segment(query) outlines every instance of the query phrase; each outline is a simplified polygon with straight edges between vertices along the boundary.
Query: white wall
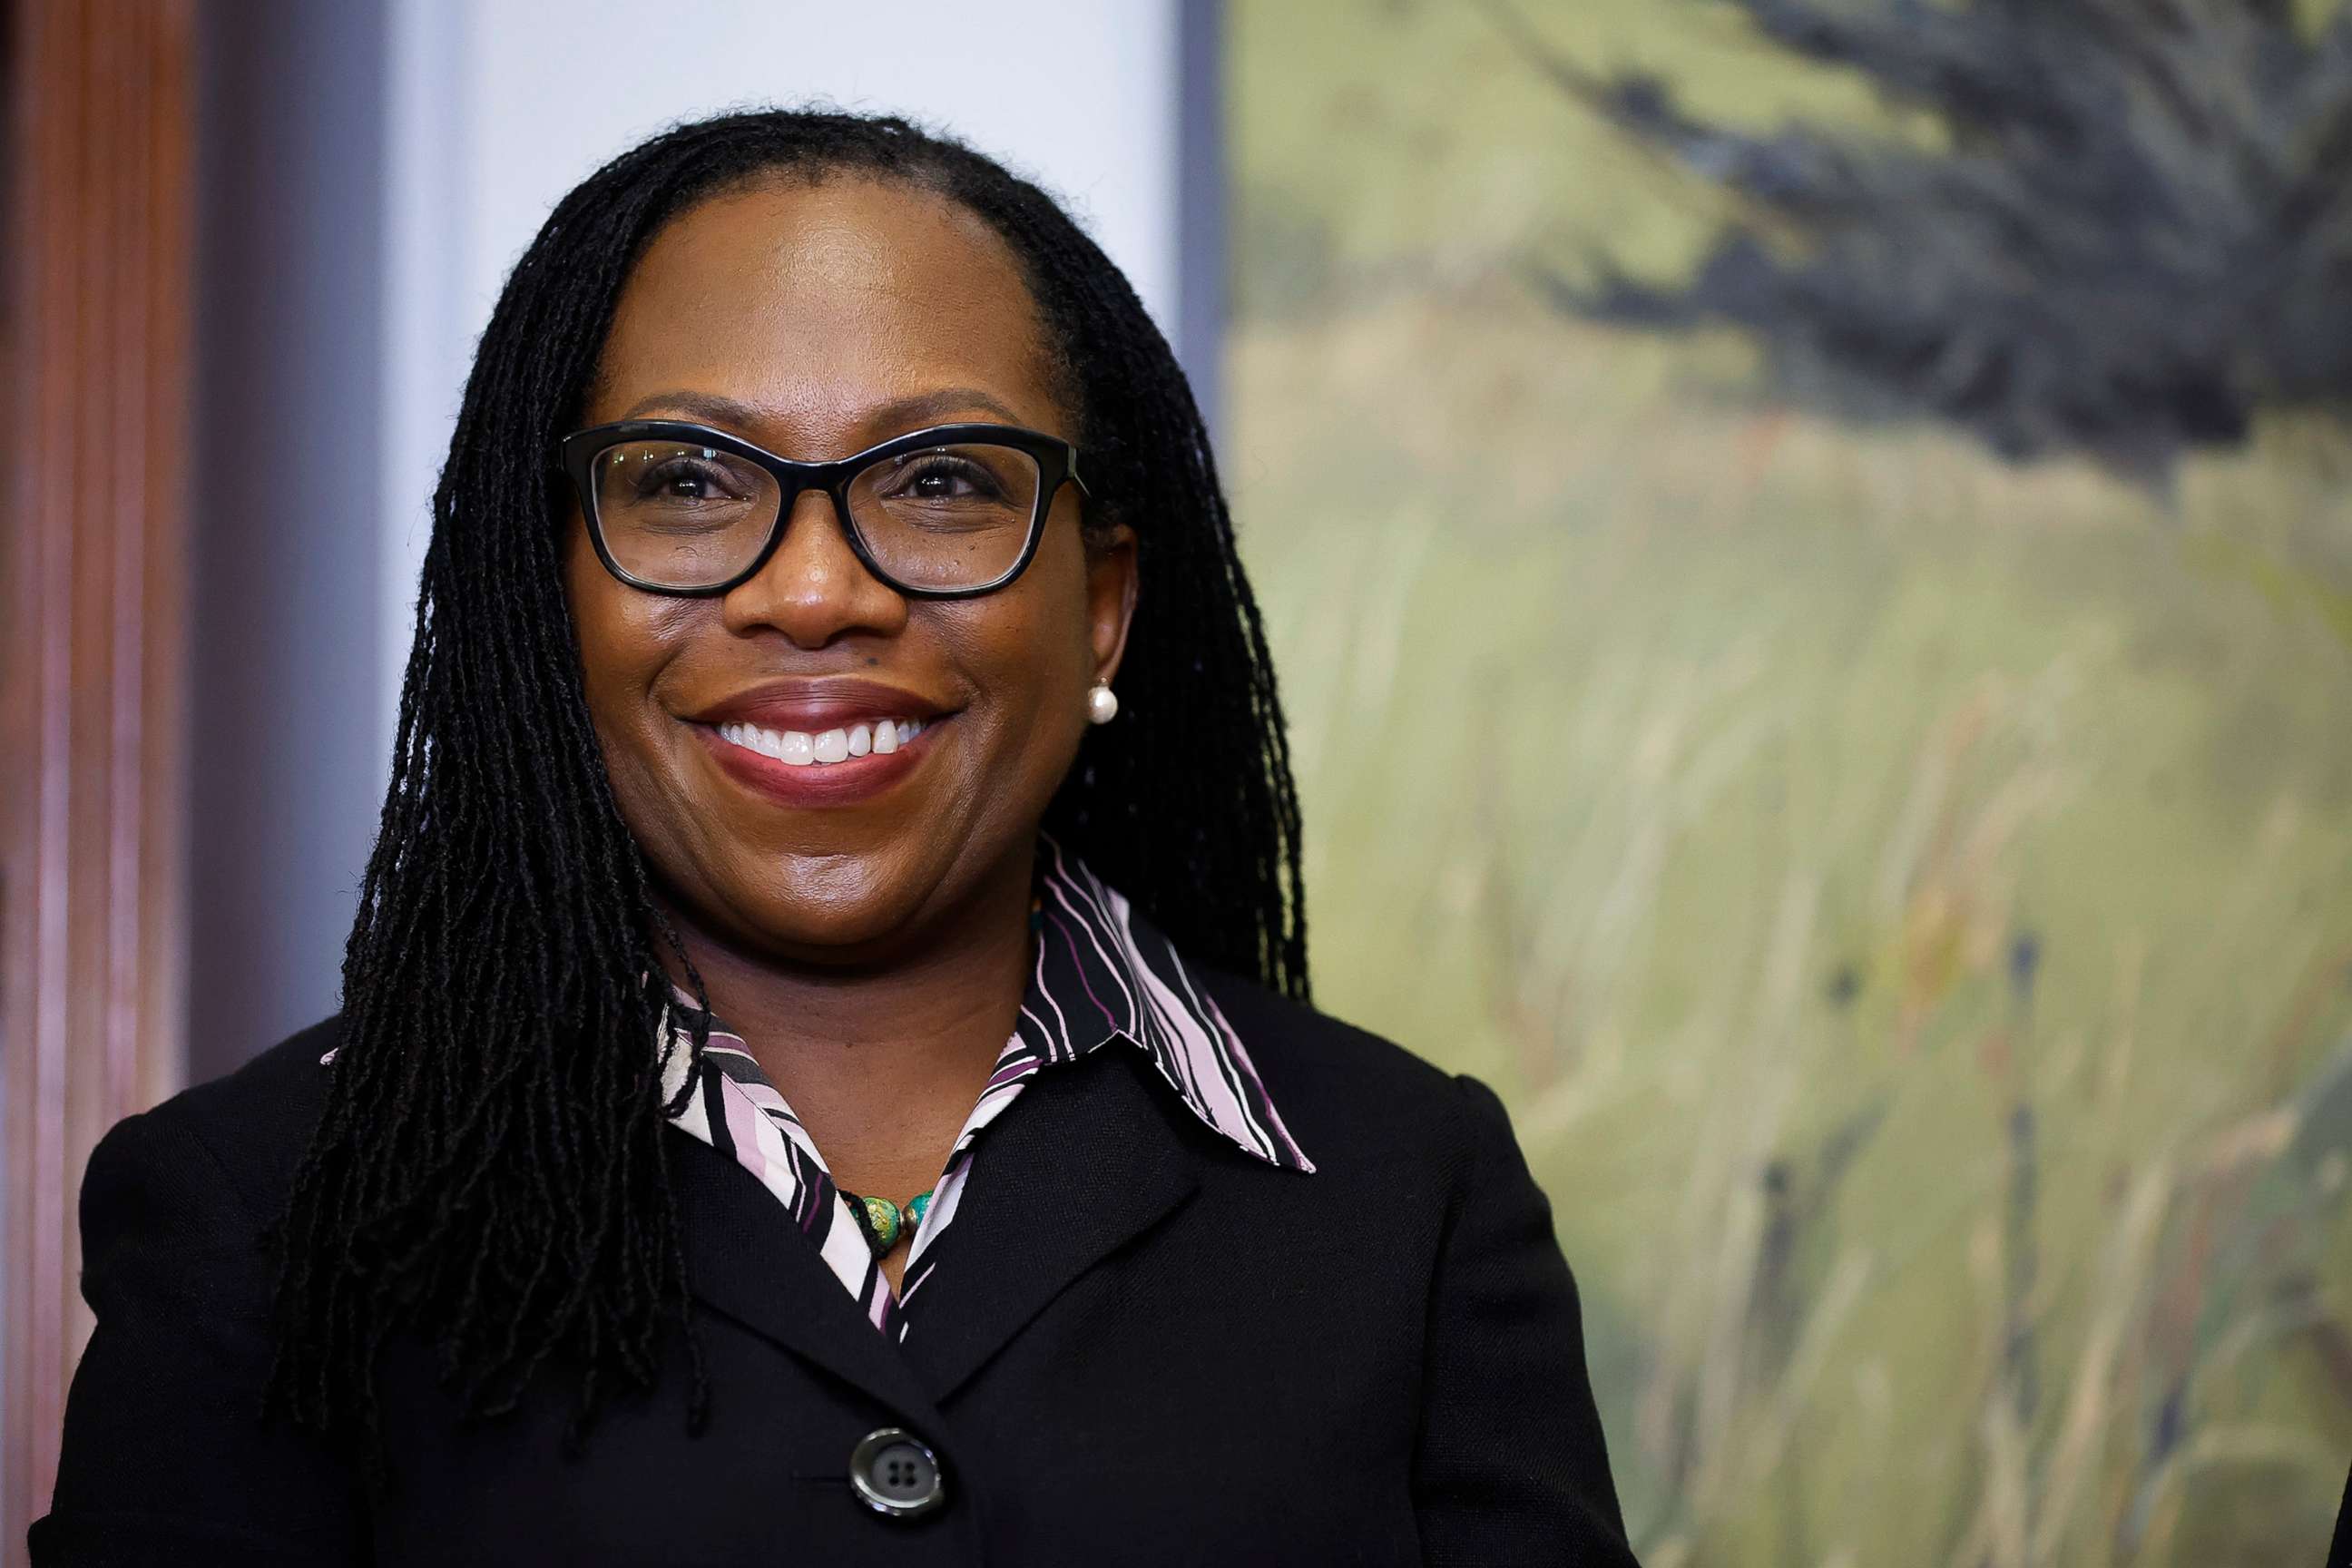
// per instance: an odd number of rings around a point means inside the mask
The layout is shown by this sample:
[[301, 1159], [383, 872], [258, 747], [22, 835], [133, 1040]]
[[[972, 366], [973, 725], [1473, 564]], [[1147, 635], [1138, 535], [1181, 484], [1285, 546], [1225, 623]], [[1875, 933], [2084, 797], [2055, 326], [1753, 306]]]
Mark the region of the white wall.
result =
[[429, 521], [429, 500], [472, 350], [508, 269], [562, 194], [604, 161], [666, 124], [731, 106], [820, 100], [851, 110], [897, 112], [950, 131], [1023, 171], [1062, 198], [1128, 274], [1171, 338], [1179, 335], [1179, 0], [900, 0], [861, 5], [799, 0], [710, 0], [663, 5], [621, 0], [391, 0], [386, 186], [385, 416], [378, 729], [386, 755]]

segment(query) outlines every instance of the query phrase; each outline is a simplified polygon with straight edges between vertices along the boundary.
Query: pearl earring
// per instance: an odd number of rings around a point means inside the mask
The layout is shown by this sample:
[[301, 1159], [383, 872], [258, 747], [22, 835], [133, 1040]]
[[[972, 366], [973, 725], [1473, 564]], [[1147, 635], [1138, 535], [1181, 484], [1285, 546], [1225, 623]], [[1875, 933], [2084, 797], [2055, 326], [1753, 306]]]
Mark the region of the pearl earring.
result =
[[1088, 720], [1096, 725], [1108, 724], [1118, 712], [1118, 700], [1107, 683], [1098, 681], [1090, 689], [1087, 699]]

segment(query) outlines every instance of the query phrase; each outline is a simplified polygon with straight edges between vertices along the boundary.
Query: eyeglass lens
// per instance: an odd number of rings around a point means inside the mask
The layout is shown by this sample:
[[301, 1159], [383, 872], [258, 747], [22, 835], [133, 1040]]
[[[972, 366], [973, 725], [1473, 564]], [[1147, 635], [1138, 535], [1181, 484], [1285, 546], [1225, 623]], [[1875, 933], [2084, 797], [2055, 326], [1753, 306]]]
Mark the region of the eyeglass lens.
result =
[[[902, 586], [952, 590], [989, 584], [1011, 570], [1022, 554], [1037, 508], [1041, 480], [1037, 461], [1024, 450], [990, 443], [961, 443], [883, 458], [859, 470], [846, 488], [850, 522], [879, 573]], [[592, 468], [596, 523], [614, 561], [633, 578], [661, 587], [711, 587], [739, 575], [757, 558], [782, 513], [782, 485], [765, 468], [736, 453], [656, 438], [620, 443], [598, 454]]]

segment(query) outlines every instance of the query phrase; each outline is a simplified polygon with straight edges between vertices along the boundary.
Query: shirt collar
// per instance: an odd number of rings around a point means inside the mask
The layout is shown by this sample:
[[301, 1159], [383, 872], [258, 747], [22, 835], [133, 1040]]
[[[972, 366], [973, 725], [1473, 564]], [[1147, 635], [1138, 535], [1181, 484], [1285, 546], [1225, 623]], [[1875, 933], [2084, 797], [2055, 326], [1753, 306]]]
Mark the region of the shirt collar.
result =
[[[1164, 935], [1049, 836], [1040, 838], [1036, 955], [1016, 1023], [992, 1082], [1014, 1081], [1039, 1068], [1071, 1061], [1111, 1042], [1123, 1041], [1145, 1052], [1160, 1078], [1200, 1121], [1251, 1155], [1278, 1168], [1310, 1173], [1316, 1168], [1287, 1131], [1244, 1043]], [[675, 1103], [690, 1073], [682, 1017], [677, 1019], [664, 1071], [664, 1097]], [[692, 998], [673, 986], [680, 1015], [693, 1012]], [[723, 1033], [724, 1024], [713, 1017], [710, 1029]]]
[[1038, 954], [1015, 1030], [1045, 1061], [1070, 1060], [1112, 1040], [1124, 1040], [1146, 1052], [1160, 1077], [1201, 1121], [1249, 1153], [1280, 1168], [1311, 1173], [1315, 1166], [1287, 1131], [1244, 1046], [1167, 938], [1049, 836], [1040, 840]]

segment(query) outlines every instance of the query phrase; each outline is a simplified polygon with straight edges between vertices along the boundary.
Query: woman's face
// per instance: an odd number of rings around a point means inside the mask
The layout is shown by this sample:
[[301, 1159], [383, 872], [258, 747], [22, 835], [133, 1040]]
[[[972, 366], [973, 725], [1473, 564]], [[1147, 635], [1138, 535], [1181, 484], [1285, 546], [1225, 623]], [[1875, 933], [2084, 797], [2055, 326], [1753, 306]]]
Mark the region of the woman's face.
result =
[[[1122, 529], [1108, 549], [1085, 547], [1076, 487], [1063, 487], [1028, 570], [999, 592], [961, 601], [908, 599], [867, 573], [843, 535], [827, 496], [810, 489], [793, 505], [784, 536], [757, 575], [717, 598], [664, 597], [627, 587], [605, 572], [575, 510], [566, 543], [566, 587], [581, 645], [586, 697], [620, 810], [674, 910], [707, 935], [755, 953], [832, 965], [881, 959], [1027, 868], [1034, 832], [1083, 735], [1089, 685], [1114, 673], [1134, 598], [1134, 543]], [[667, 417], [715, 426], [791, 459], [833, 460], [926, 426], [952, 422], [1015, 424], [1075, 440], [1072, 416], [1057, 397], [1035, 306], [1007, 247], [977, 219], [942, 198], [846, 176], [823, 184], [767, 185], [695, 206], [656, 237], [625, 287], [583, 423]], [[736, 742], [746, 721], [783, 739], [867, 730], [911, 719], [923, 728], [895, 753], [796, 766]]]

